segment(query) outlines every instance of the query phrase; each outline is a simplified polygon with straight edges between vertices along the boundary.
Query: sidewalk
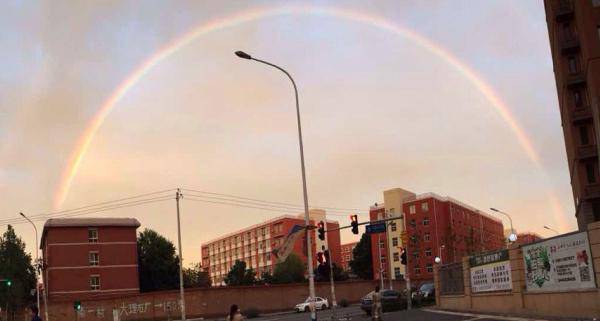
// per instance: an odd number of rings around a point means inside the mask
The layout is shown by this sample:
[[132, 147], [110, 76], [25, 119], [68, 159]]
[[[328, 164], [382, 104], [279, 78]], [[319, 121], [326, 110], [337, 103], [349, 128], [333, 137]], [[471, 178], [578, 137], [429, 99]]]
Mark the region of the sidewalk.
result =
[[467, 312], [459, 311], [445, 310], [434, 308], [423, 308], [422, 310], [428, 312], [472, 317], [473, 320], [482, 319], [491, 319], [501, 317], [507, 321], [574, 321], [599, 321], [600, 318], [571, 318], [549, 317], [543, 317], [531, 315], [515, 314], [487, 313], [484, 314], [476, 312]]

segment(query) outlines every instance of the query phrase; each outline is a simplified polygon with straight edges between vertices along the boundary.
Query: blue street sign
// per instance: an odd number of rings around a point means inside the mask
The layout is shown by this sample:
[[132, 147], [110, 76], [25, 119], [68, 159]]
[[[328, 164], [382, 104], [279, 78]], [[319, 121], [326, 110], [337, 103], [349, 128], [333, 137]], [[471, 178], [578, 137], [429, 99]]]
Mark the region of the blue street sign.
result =
[[385, 222], [381, 222], [383, 223], [378, 223], [374, 224], [366, 225], [366, 232], [367, 234], [371, 234], [382, 233], [386, 231], [386, 226]]

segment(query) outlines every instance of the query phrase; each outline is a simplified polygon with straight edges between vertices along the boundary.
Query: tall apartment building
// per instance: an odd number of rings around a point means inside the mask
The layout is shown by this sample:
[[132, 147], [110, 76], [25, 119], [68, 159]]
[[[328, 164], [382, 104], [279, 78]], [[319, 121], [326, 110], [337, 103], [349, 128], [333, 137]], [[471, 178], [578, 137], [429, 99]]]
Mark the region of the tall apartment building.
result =
[[[401, 201], [401, 207], [388, 207], [387, 203], [371, 207], [370, 214], [372, 220], [388, 217], [392, 217], [389, 212], [393, 208], [395, 213], [402, 213], [403, 218], [388, 224], [387, 235], [372, 235], [371, 239], [373, 256], [374, 278], [380, 280], [379, 267], [383, 267], [383, 279], [389, 278], [387, 271], [392, 271], [390, 277], [394, 279], [404, 277], [406, 272], [400, 258], [403, 249], [407, 249], [409, 277], [416, 282], [433, 279], [433, 268], [435, 256], [440, 256], [443, 263], [459, 262], [463, 256], [499, 249], [504, 247], [503, 226], [500, 220], [450, 197], [444, 197], [431, 193], [416, 195], [403, 190], [396, 189], [387, 192], [406, 196]], [[407, 244], [403, 243], [401, 235], [406, 227], [406, 234]], [[381, 248], [381, 256], [378, 255]]]
[[139, 293], [139, 286], [137, 252], [137, 239], [136, 230], [141, 224], [134, 218], [66, 218], [64, 219], [50, 219], [45, 223], [40, 246], [42, 250], [45, 269], [43, 273], [44, 287], [47, 291], [50, 300], [59, 299], [85, 299], [116, 296]]
[[588, 223], [600, 220], [600, 198], [599, 161], [598, 157], [600, 136], [600, 0], [544, 0], [548, 29], [562, 123], [575, 206], [575, 211], [579, 229], [585, 231]]
[[[213, 285], [224, 285], [224, 279], [237, 259], [246, 262], [247, 268], [255, 270], [259, 278], [263, 272], [273, 273], [277, 262], [272, 253], [273, 249], [281, 245], [294, 225], [305, 226], [304, 213], [297, 216], [285, 215], [234, 232], [210, 241], [202, 247], [202, 266], [207, 267]], [[339, 265], [341, 261], [340, 244], [340, 235], [339, 230], [327, 233], [324, 242], [316, 237], [316, 229], [312, 229], [309, 234], [311, 238], [313, 255], [313, 267], [317, 264], [316, 253], [322, 251], [323, 246], [330, 249], [333, 256], [333, 262]], [[325, 210], [310, 210], [311, 225], [315, 225], [322, 220], [326, 223], [326, 230], [339, 228], [339, 222], [327, 220]], [[306, 241], [305, 237], [299, 237], [294, 244], [293, 253], [298, 256], [306, 263], [307, 259], [306, 252]]]
[[349, 243], [343, 244], [341, 246], [341, 261], [340, 259], [341, 268], [345, 271], [349, 271], [350, 269], [350, 263], [353, 259], [353, 251], [356, 246], [359, 242], [353, 242]]

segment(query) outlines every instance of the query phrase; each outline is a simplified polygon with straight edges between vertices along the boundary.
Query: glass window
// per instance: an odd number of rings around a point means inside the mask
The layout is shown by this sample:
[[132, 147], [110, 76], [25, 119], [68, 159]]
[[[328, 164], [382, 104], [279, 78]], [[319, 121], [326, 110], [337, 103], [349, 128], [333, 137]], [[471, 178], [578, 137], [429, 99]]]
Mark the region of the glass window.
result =
[[382, 255], [380, 258], [382, 264], [385, 264], [386, 262], [386, 257]]
[[575, 90], [574, 92], [573, 90], [573, 96], [574, 102], [576, 107], [581, 107], [583, 104], [583, 100], [581, 92], [579, 90]]
[[96, 228], [92, 228], [88, 229], [88, 240], [90, 243], [94, 243], [98, 242], [98, 229]]
[[395, 236], [392, 240], [393, 247], [394, 246], [398, 246], [398, 238], [396, 237]]
[[430, 241], [430, 235], [429, 233], [425, 233], [423, 238], [425, 242], [426, 240], [426, 242]]
[[427, 248], [425, 251], [425, 255], [428, 257], [430, 257], [432, 255], [432, 251], [431, 248]]
[[396, 278], [400, 278], [401, 276], [400, 268], [399, 267], [395, 267], [394, 269], [394, 273]]
[[418, 266], [417, 265], [414, 269], [414, 273], [417, 275], [421, 274], [420, 273], [420, 267]]
[[89, 265], [92, 266], [98, 266], [99, 264], [99, 256], [98, 252], [89, 252]]
[[393, 258], [394, 262], [398, 262], [399, 260], [399, 254], [398, 252], [394, 252], [393, 254]]
[[577, 60], [575, 56], [569, 56], [568, 59], [568, 66], [569, 72], [570, 74], [574, 74], [578, 72], [578, 69]]
[[427, 271], [427, 272], [432, 273], [433, 271], [433, 267], [431, 263], [429, 263], [429, 265], [428, 263], [426, 267]]
[[429, 225], [429, 219], [428, 218], [424, 218], [423, 221], [423, 225], [425, 226]]
[[98, 275], [91, 275], [90, 278], [90, 289], [93, 290], [100, 290], [100, 276]]
[[580, 137], [581, 145], [588, 145], [589, 143], [589, 138], [588, 133], [587, 126], [584, 125], [579, 127]]
[[423, 212], [427, 212], [429, 208], [428, 209], [428, 204], [427, 202], [423, 202], [422, 204], [421, 202], [421, 209]]
[[380, 248], [385, 248], [385, 242], [383, 239], [379, 241]]
[[410, 205], [409, 208], [409, 212], [410, 214], [414, 214], [416, 213], [416, 209], [415, 205]]
[[393, 223], [390, 223], [392, 233], [393, 231], [394, 233], [397, 229], [396, 223], [395, 222], [391, 222]]

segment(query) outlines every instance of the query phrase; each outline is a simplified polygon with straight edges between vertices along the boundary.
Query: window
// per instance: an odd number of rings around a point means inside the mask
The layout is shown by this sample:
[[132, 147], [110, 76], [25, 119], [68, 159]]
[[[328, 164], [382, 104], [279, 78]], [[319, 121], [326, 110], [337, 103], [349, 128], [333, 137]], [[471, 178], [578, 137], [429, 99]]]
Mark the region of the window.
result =
[[581, 145], [588, 145], [589, 143], [589, 138], [587, 128], [587, 126], [583, 125], [585, 126], [580, 126], [579, 129]]
[[421, 274], [420, 273], [420, 268], [421, 267], [418, 266], [414, 267], [414, 273], [417, 275]]
[[97, 243], [98, 241], [98, 229], [96, 228], [92, 228], [88, 229], [88, 241], [91, 243]]
[[394, 233], [397, 229], [396, 223], [395, 222], [391, 222], [393, 223], [390, 223], [392, 233], [393, 231]]
[[350, 260], [350, 255], [345, 255], [345, 261], [350, 261], [351, 259]]
[[393, 258], [394, 262], [398, 262], [399, 260], [399, 254], [398, 252], [394, 252], [393, 254]]
[[392, 240], [393, 247], [394, 246], [398, 246], [398, 238], [396, 237], [395, 236]]
[[432, 273], [433, 271], [433, 267], [431, 263], [429, 263], [428, 265], [427, 263], [426, 269], [428, 273]]
[[395, 267], [394, 270], [395, 277], [397, 278], [397, 279], [401, 277], [400, 267], [399, 269], [399, 267]]
[[421, 209], [423, 212], [427, 212], [429, 208], [428, 209], [428, 204], [427, 202], [423, 202], [422, 204], [421, 202]]
[[416, 213], [416, 209], [415, 205], [410, 205], [409, 208], [409, 212], [410, 214], [414, 214]]
[[596, 182], [595, 167], [594, 163], [593, 162], [589, 162], [585, 164], [586, 169], [587, 179], [588, 184], [591, 184]]
[[424, 226], [428, 226], [429, 224], [429, 220], [428, 218], [424, 218], [423, 220], [423, 224]]
[[99, 264], [99, 256], [98, 252], [92, 251], [93, 252], [89, 252], [89, 265], [92, 266], [98, 266]]
[[385, 241], [384, 240], [380, 240], [379, 242], [380, 248], [385, 248]]
[[384, 264], [386, 263], [386, 257], [382, 255], [380, 258], [381, 263]]
[[91, 275], [90, 278], [90, 289], [93, 290], [100, 290], [100, 276], [98, 275]]
[[409, 223], [410, 226], [415, 227], [416, 225], [416, 221], [413, 219], [411, 219]]
[[419, 253], [420, 252], [417, 251], [413, 252], [413, 257], [416, 259], [420, 258], [419, 257]]
[[569, 56], [568, 59], [568, 69], [570, 74], [574, 74], [578, 72], [578, 67], [577, 60], [575, 56]]
[[425, 255], [428, 257], [432, 256], [432, 252], [431, 248], [427, 248], [425, 251]]
[[267, 261], [271, 260], [271, 258], [270, 253], [267, 252], [265, 256], [265, 260]]
[[429, 242], [430, 240], [430, 235], [429, 233], [425, 233], [423, 238], [425, 242]]
[[581, 92], [579, 90], [575, 90], [574, 92], [573, 90], [573, 96], [574, 102], [576, 107], [582, 107], [583, 103], [583, 100]]

